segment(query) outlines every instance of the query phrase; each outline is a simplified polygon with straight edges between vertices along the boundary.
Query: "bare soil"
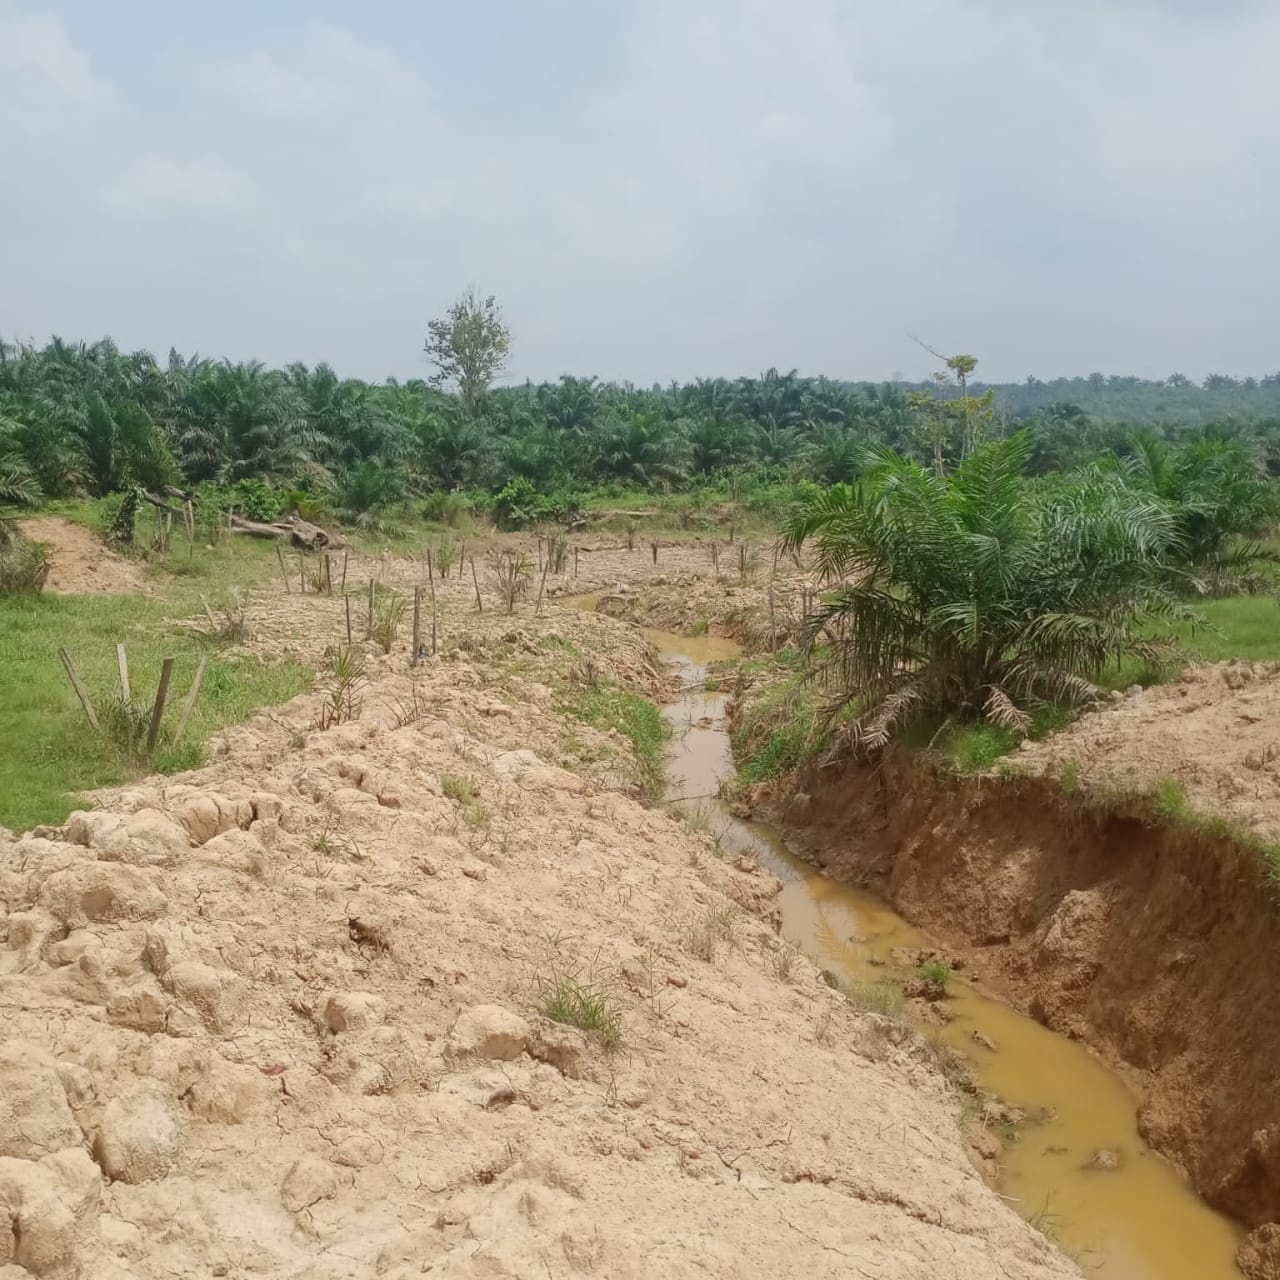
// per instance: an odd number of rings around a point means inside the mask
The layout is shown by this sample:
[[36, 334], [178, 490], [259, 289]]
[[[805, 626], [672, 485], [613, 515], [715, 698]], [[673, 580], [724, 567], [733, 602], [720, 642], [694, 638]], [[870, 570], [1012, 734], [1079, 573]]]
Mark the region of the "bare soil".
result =
[[144, 589], [144, 573], [142, 567], [112, 551], [98, 535], [84, 526], [56, 516], [44, 516], [23, 520], [20, 524], [21, 531], [31, 540], [45, 545], [51, 553], [51, 567], [45, 590], [59, 594], [129, 594]]
[[1127, 791], [1149, 792], [1160, 779], [1175, 779], [1193, 805], [1207, 813], [1224, 815], [1244, 828], [1270, 840], [1280, 839], [1280, 664], [1232, 661], [1193, 668], [1171, 683], [1135, 693], [1112, 706], [1086, 716], [1064, 731], [1024, 747], [1018, 764], [1034, 773], [1057, 774], [1070, 762], [1085, 789], [1098, 784]]
[[[711, 839], [629, 795], [626, 741], [559, 713], [566, 689], [608, 675], [656, 692], [664, 681], [650, 650], [624, 626], [547, 605], [541, 620], [527, 603], [515, 618], [468, 613], [469, 578], [439, 583], [444, 655], [409, 672], [406, 625], [389, 657], [370, 651], [359, 720], [317, 730], [325, 687], [225, 734], [207, 768], [105, 793], [63, 827], [0, 840], [0, 1279], [385, 1276], [842, 1277], [1049, 1280], [1078, 1272], [985, 1186], [964, 1152], [953, 1096], [919, 1038], [846, 1002], [803, 960], [779, 978], [771, 876], [717, 859]], [[258, 647], [315, 655], [346, 631], [341, 599], [284, 594], [281, 583], [250, 604]], [[549, 991], [602, 995], [619, 1042], [544, 1017]], [[414, 566], [390, 560], [350, 565], [353, 586], [373, 572], [405, 584]]]

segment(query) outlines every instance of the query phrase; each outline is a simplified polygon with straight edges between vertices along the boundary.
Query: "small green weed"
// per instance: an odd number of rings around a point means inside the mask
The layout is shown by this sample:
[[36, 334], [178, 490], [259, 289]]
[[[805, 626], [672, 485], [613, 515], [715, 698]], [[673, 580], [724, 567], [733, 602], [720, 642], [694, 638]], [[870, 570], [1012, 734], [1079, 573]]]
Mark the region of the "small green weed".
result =
[[479, 796], [479, 787], [473, 778], [467, 775], [444, 774], [439, 777], [444, 797], [463, 805], [469, 805], [475, 802]]
[[1059, 771], [1059, 783], [1063, 794], [1070, 795], [1074, 794], [1079, 790], [1081, 782], [1081, 772], [1079, 764], [1072, 760], [1064, 760], [1061, 764]]
[[945, 988], [949, 982], [952, 971], [949, 965], [939, 961], [930, 961], [918, 966], [917, 975], [924, 980], [935, 983]]
[[623, 1037], [620, 1015], [609, 992], [600, 983], [569, 973], [558, 973], [540, 981], [539, 1010], [546, 1017], [555, 1022], [575, 1027], [595, 1036], [606, 1051], [612, 1052], [621, 1047]]

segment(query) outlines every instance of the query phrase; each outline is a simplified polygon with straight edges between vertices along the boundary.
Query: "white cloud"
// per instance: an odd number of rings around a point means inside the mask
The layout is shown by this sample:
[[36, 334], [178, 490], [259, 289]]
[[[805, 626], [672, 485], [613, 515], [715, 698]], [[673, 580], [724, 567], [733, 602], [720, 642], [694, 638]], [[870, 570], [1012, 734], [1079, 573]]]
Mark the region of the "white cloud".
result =
[[1208, 1], [908, 0], [879, 7], [847, 0], [565, 0], [516, 25], [500, 0], [434, 16], [406, 0], [350, 11], [347, 28], [296, 16], [302, 0], [287, 0], [259, 22], [231, 23], [213, 47], [177, 6], [162, 46], [120, 5], [121, 44], [50, 17], [35, 0], [0, 3], [0, 159], [21, 184], [20, 235], [0, 238], [9, 326], [165, 346], [172, 340], [212, 353], [331, 362], [368, 375], [417, 373], [424, 322], [470, 281], [500, 294], [516, 327], [515, 373], [550, 377], [566, 369], [647, 380], [792, 365], [836, 375], [878, 376], [924, 364], [904, 331], [982, 354], [984, 372], [1246, 368], [1275, 364], [1267, 335], [1280, 269], [1269, 249], [1280, 190], [1269, 161], [1280, 142], [1280, 88], [1269, 67], [1280, 29], [1275, 6], [1243, 1], [1217, 11]]

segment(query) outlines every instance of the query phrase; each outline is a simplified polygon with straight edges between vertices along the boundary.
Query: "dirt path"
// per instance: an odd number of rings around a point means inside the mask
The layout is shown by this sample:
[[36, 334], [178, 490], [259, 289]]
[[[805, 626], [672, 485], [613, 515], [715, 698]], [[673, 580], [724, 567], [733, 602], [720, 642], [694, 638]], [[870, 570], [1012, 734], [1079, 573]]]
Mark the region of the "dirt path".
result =
[[45, 589], [58, 594], [127, 594], [144, 589], [144, 575], [141, 567], [111, 551], [96, 534], [84, 526], [55, 516], [45, 516], [23, 520], [19, 527], [29, 539], [47, 546], [51, 554], [51, 568]]
[[[1078, 1272], [986, 1187], [964, 1153], [953, 1096], [920, 1041], [897, 1025], [853, 1008], [806, 963], [778, 965], [771, 876], [717, 859], [711, 839], [627, 795], [627, 744], [559, 712], [565, 694], [610, 674], [654, 685], [653, 657], [627, 627], [549, 606], [545, 618], [463, 617], [464, 582], [443, 590], [450, 655], [409, 674], [406, 653], [370, 657], [360, 720], [318, 731], [323, 688], [225, 735], [212, 764], [197, 773], [109, 793], [65, 828], [0, 841], [0, 1276], [118, 1280], [183, 1276], [390, 1277], [874, 1277], [878, 1280], [1064, 1280]], [[254, 605], [265, 646], [328, 643], [345, 623], [339, 600], [271, 597]], [[604, 1037], [547, 1019], [551, 999], [595, 1003]]]

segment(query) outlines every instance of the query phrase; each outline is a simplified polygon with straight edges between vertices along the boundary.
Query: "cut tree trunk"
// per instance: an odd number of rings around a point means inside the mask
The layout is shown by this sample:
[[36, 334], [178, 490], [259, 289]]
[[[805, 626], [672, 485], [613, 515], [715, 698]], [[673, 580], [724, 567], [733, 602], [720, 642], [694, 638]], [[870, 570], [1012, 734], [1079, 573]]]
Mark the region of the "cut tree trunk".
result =
[[326, 531], [296, 516], [272, 523], [253, 521], [232, 514], [231, 519], [231, 531], [256, 537], [273, 539], [288, 538], [293, 546], [310, 551], [345, 547], [345, 541], [338, 535]]

